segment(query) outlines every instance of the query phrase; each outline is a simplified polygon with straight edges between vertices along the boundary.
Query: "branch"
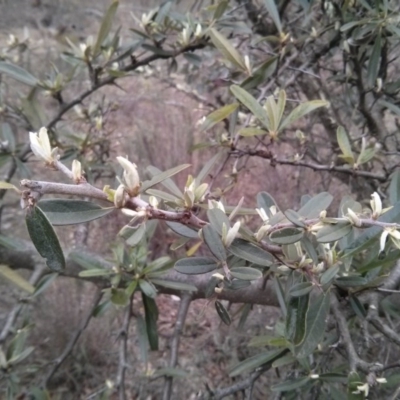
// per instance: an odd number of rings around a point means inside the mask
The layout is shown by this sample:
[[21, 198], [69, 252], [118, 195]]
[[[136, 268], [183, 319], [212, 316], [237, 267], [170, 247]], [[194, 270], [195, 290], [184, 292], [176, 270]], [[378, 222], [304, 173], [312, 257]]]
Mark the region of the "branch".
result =
[[[172, 368], [176, 367], [178, 360], [178, 355], [180, 336], [183, 330], [184, 323], [189, 309], [192, 298], [191, 294], [185, 293], [181, 298], [178, 312], [174, 332], [172, 337], [171, 346], [171, 351], [170, 358], [169, 367]], [[171, 400], [173, 377], [171, 376], [166, 376], [165, 381], [163, 395], [163, 400]]]
[[53, 366], [47, 374], [43, 380], [43, 386], [46, 387], [53, 376], [62, 364], [67, 358], [71, 353], [74, 347], [81, 335], [84, 331], [88, 325], [93, 315], [93, 312], [99, 303], [103, 294], [99, 289], [96, 294], [95, 298], [89, 311], [86, 316], [81, 322], [80, 326], [76, 330], [65, 347], [61, 355], [52, 362]]
[[384, 367], [380, 364], [370, 364], [360, 358], [356, 351], [348, 328], [346, 319], [344, 315], [340, 309], [340, 305], [335, 293], [332, 293], [331, 298], [331, 307], [336, 320], [337, 326], [341, 339], [342, 343], [346, 349], [347, 354], [349, 363], [350, 370], [353, 372], [359, 369], [368, 374], [369, 372], [374, 371], [380, 371]]
[[321, 171], [336, 172], [345, 174], [353, 176], [359, 176], [368, 179], [373, 179], [377, 180], [381, 182], [385, 182], [388, 180], [388, 176], [374, 173], [367, 171], [357, 170], [349, 168], [343, 166], [327, 165], [318, 164], [299, 160], [294, 160], [282, 159], [276, 158], [274, 154], [268, 150], [256, 149], [236, 149], [232, 152], [240, 157], [245, 155], [261, 157], [262, 158], [271, 160], [271, 164], [275, 166], [276, 164], [283, 165], [301, 166], [307, 168], [309, 168], [315, 171]]
[[127, 342], [129, 333], [129, 329], [132, 313], [132, 308], [133, 296], [132, 294], [129, 304], [126, 309], [123, 324], [120, 333], [120, 345], [119, 358], [118, 375], [117, 379], [118, 385], [119, 400], [126, 400], [125, 383], [125, 374], [127, 367]]

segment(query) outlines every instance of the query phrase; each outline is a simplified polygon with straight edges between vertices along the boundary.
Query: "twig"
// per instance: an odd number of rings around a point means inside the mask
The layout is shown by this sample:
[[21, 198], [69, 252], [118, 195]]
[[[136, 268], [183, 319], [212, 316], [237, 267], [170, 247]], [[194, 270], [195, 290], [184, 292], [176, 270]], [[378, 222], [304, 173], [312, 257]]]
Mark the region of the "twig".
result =
[[46, 388], [49, 382], [59, 368], [71, 353], [78, 340], [88, 325], [93, 315], [93, 312], [99, 303], [102, 297], [102, 293], [99, 289], [96, 294], [95, 298], [90, 309], [86, 316], [81, 322], [79, 326], [69, 340], [60, 356], [58, 357], [52, 362], [53, 366], [47, 374], [43, 380], [42, 386]]
[[121, 328], [120, 335], [120, 343], [119, 358], [118, 375], [117, 379], [118, 385], [119, 400], [126, 400], [125, 383], [125, 375], [127, 367], [127, 344], [129, 332], [129, 328], [132, 314], [132, 308], [133, 296], [132, 294], [129, 304], [126, 309], [123, 324]]
[[[172, 368], [176, 367], [178, 360], [178, 354], [180, 337], [183, 329], [184, 324], [188, 311], [192, 298], [192, 294], [184, 293], [181, 298], [178, 312], [174, 332], [172, 337], [171, 346], [171, 351], [170, 358], [169, 367]], [[173, 376], [166, 376], [165, 381], [163, 395], [163, 400], [170, 400], [172, 393]]]
[[[0, 343], [4, 342], [7, 337], [11, 331], [16, 320], [24, 305], [24, 304], [20, 299], [17, 304], [15, 304], [13, 308], [8, 315], [7, 319], [3, 328], [0, 334]], [[29, 281], [30, 284], [35, 285], [39, 280], [42, 276], [44, 269], [45, 269], [43, 265], [41, 265], [35, 269], [30, 278]]]
[[342, 340], [342, 343], [346, 349], [349, 363], [350, 371], [356, 371], [359, 369], [366, 373], [373, 371], [377, 371], [382, 370], [383, 366], [380, 364], [370, 364], [360, 358], [356, 351], [348, 328], [346, 319], [341, 310], [340, 309], [340, 305], [335, 293], [332, 293], [331, 298], [331, 305], [333, 313], [334, 314], [340, 336]]

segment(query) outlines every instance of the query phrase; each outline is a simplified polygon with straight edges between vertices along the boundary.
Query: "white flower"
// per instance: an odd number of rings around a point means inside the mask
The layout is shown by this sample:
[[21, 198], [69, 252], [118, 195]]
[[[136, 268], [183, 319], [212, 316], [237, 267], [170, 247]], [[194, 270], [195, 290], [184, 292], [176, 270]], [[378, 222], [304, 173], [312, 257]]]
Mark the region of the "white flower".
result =
[[73, 179], [76, 183], [80, 183], [81, 182], [83, 178], [82, 175], [82, 168], [81, 164], [78, 160], [74, 159], [72, 163], [72, 169]]
[[361, 219], [357, 216], [355, 212], [349, 208], [347, 210], [347, 217], [351, 224], [357, 227], [361, 227], [362, 223]]
[[387, 382], [386, 378], [382, 377], [383, 378], [376, 378], [376, 382], [379, 383], [383, 384], [386, 383], [387, 383]]
[[357, 386], [357, 391], [351, 393], [356, 394], [361, 394], [363, 391], [366, 398], [367, 397], [369, 393], [369, 387], [368, 383], [365, 383], [362, 385]]
[[263, 222], [267, 222], [269, 219], [267, 214], [265, 210], [263, 209], [265, 208], [257, 208], [255, 209], [256, 211], [259, 215], [263, 221]]
[[119, 185], [119, 186], [115, 192], [114, 197], [114, 204], [116, 208], [123, 208], [125, 205], [127, 200], [126, 197], [125, 187], [123, 185]]
[[138, 195], [139, 190], [140, 186], [140, 179], [137, 170], [136, 164], [132, 163], [127, 159], [120, 156], [116, 158], [124, 170], [123, 175], [123, 182], [127, 191], [129, 195], [134, 197]]
[[30, 144], [32, 152], [38, 157], [45, 161], [47, 163], [53, 163], [57, 158], [57, 148], [51, 149], [50, 141], [48, 135], [47, 129], [43, 126], [39, 131], [39, 133], [29, 132]]

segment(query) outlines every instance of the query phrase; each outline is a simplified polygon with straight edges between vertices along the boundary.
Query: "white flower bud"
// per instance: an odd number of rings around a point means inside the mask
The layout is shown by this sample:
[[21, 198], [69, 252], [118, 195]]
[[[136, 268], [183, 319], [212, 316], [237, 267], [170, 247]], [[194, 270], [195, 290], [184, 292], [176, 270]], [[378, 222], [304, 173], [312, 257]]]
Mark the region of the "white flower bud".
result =
[[370, 202], [373, 213], [372, 216], [373, 219], [376, 219], [381, 215], [382, 211], [382, 202], [380, 197], [378, 193], [376, 192], [374, 192], [371, 196], [372, 198]]
[[229, 229], [224, 240], [224, 243], [226, 247], [229, 247], [232, 243], [236, 236], [240, 228], [241, 223], [239, 222], [241, 221], [237, 221], [232, 228]]
[[120, 185], [117, 189], [114, 195], [114, 203], [115, 207], [119, 208], [123, 208], [125, 205], [127, 200], [126, 197], [125, 187], [122, 185]]
[[74, 159], [72, 163], [72, 169], [73, 179], [75, 183], [81, 183], [84, 179], [82, 175], [82, 169], [81, 164], [78, 160]]
[[127, 192], [130, 196], [134, 197], [138, 195], [140, 186], [140, 179], [137, 170], [136, 164], [132, 163], [127, 159], [123, 157], [119, 156], [117, 160], [120, 164], [124, 170], [123, 175], [123, 182]]
[[348, 219], [351, 223], [351, 224], [357, 227], [361, 227], [362, 226], [362, 222], [360, 218], [358, 217], [354, 211], [349, 208], [348, 207], [347, 214]]
[[51, 149], [50, 141], [48, 135], [47, 129], [43, 126], [39, 131], [39, 133], [29, 132], [30, 141], [30, 145], [33, 153], [38, 157], [45, 161], [46, 163], [50, 164], [54, 162], [57, 158], [57, 148]]

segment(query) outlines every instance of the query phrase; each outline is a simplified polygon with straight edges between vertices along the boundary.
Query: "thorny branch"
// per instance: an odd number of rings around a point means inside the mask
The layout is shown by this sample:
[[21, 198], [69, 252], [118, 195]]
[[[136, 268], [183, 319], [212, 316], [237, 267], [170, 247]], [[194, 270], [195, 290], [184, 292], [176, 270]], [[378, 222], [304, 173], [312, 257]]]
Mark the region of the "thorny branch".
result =
[[[178, 356], [180, 337], [182, 333], [187, 314], [192, 300], [192, 295], [187, 293], [182, 295], [176, 320], [175, 327], [171, 342], [171, 348], [169, 366], [171, 368], [176, 368], [178, 361]], [[165, 381], [163, 393], [163, 400], [170, 400], [172, 395], [173, 376], [166, 376]]]

